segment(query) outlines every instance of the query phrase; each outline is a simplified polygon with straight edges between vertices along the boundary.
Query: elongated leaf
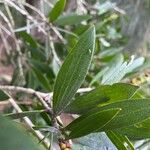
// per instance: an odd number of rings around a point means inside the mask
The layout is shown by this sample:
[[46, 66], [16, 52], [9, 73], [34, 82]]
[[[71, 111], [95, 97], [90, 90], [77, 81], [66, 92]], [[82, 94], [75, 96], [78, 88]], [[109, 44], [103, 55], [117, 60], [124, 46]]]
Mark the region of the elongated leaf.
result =
[[54, 88], [53, 103], [54, 110], [57, 115], [60, 111], [61, 111], [67, 107], [67, 106], [71, 101], [78, 88], [80, 87], [85, 77], [89, 67], [94, 50], [95, 42], [95, 29], [93, 25], [92, 27], [88, 29], [85, 33], [83, 33], [78, 42], [75, 46], [71, 51], [67, 57], [60, 70], [57, 77]]
[[131, 127], [122, 128], [115, 131], [123, 135], [125, 135], [129, 137], [130, 139], [135, 140], [140, 140], [148, 138], [150, 138], [150, 129], [142, 127], [139, 128], [135, 126], [131, 126]]
[[72, 122], [64, 129], [71, 131], [71, 133], [69, 135], [69, 139], [77, 138], [83, 136], [84, 136], [93, 132], [94, 132], [99, 129], [106, 125], [108, 123], [119, 113], [120, 109], [118, 108], [116, 109], [110, 109], [102, 111], [98, 111], [98, 110], [94, 112], [85, 114], [86, 115], [83, 115]]
[[128, 67], [127, 72], [128, 73], [132, 72], [133, 70], [138, 68], [138, 67], [142, 66], [145, 60], [144, 57], [140, 57], [136, 59], [131, 63], [130, 63]]
[[34, 59], [29, 59], [31, 60], [27, 60], [33, 65], [33, 67], [37, 69], [41, 72], [47, 74], [48, 77], [50, 78], [54, 78], [55, 77], [53, 72], [52, 69], [47, 65], [49, 64], [46, 64], [40, 61], [38, 61]]
[[132, 144], [127, 137], [124, 136], [119, 134], [120, 133], [112, 132], [114, 131], [110, 131], [106, 133], [108, 134], [107, 135], [109, 138], [118, 149], [119, 150], [134, 150], [134, 148]]
[[137, 124], [135, 125], [139, 128], [142, 128], [140, 127], [150, 129], [150, 118], [146, 120], [144, 120], [144, 121]]
[[37, 78], [44, 89], [48, 91], [51, 91], [51, 88], [48, 80], [40, 71], [33, 67], [32, 68]]
[[60, 16], [55, 22], [56, 24], [61, 25], [73, 25], [78, 24], [83, 21], [90, 19], [92, 17], [89, 15], [80, 15], [73, 13], [71, 14], [67, 14], [63, 16]]
[[111, 64], [109, 69], [107, 70], [103, 76], [102, 80], [102, 84], [111, 84], [119, 82], [127, 73], [129, 73], [135, 69], [141, 66], [144, 62], [144, 58], [142, 57], [135, 59], [134, 60], [134, 56], [130, 58], [132, 59], [127, 63], [128, 62], [124, 61], [123, 55], [119, 54], [121, 55], [117, 55], [114, 59], [110, 64]]
[[[106, 125], [98, 131], [106, 131], [121, 128], [133, 125], [143, 121], [149, 118], [150, 116], [150, 99], [133, 99], [131, 100], [126, 100], [119, 102], [113, 103], [103, 107], [97, 109], [102, 111], [108, 109], [116, 108], [120, 108], [122, 109], [118, 115]], [[95, 111], [94, 109], [93, 111]]]
[[108, 85], [104, 85], [97, 88], [83, 95], [78, 97], [66, 108], [65, 112], [67, 112], [77, 114], [83, 113], [90, 110], [91, 109], [95, 107], [99, 104], [106, 104], [119, 101], [126, 99], [129, 99], [135, 93], [138, 88], [139, 87], [128, 84], [120, 83], [116, 83], [118, 84]]
[[0, 147], [1, 147], [0, 149], [5, 150], [32, 150], [30, 149], [35, 150], [44, 150], [40, 145], [36, 144], [34, 140], [30, 137], [30, 135], [26, 133], [24, 129], [19, 126], [18, 126], [13, 122], [9, 120], [4, 117], [0, 116]]
[[48, 16], [49, 17], [49, 21], [52, 22], [56, 20], [60, 15], [64, 9], [66, 2], [66, 0], [58, 0], [51, 11], [50, 12]]
[[19, 34], [25, 43], [26, 42], [30, 47], [35, 48], [39, 47], [38, 46], [36, 40], [35, 42], [35, 38], [34, 40], [31, 35], [26, 32], [19, 32]]
[[124, 59], [122, 54], [118, 54], [120, 55], [117, 55], [111, 63], [110, 62], [111, 65], [108, 71], [107, 70], [103, 76], [102, 80], [102, 84], [112, 84], [117, 82], [121, 80], [125, 73], [123, 70], [124, 70], [127, 64], [126, 62], [124, 63], [123, 61]]
[[10, 98], [9, 97], [4, 91], [0, 90], [0, 101], [6, 100]]
[[104, 58], [108, 58], [118, 54], [119, 53], [124, 49], [121, 47], [118, 48], [117, 49], [115, 48], [111, 48], [107, 50], [101, 52], [100, 58], [103, 59]]
[[144, 121], [137, 124], [133, 126], [124, 128], [118, 129], [116, 131], [124, 135], [126, 135], [130, 138], [135, 140], [139, 140], [143, 139], [150, 138], [150, 119], [146, 119], [148, 120], [144, 120]]
[[26, 111], [19, 113], [20, 112], [16, 113], [12, 113], [3, 115], [7, 117], [12, 117], [14, 119], [22, 118], [26, 116], [30, 116], [44, 112], [46, 111], [44, 110], [34, 110], [32, 111]]

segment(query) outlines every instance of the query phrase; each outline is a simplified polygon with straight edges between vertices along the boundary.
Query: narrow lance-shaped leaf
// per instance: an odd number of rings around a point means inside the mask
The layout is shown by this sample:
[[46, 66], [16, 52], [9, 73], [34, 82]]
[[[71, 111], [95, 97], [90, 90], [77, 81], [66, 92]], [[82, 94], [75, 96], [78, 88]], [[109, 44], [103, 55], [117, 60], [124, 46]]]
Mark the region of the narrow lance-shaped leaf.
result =
[[39, 82], [45, 90], [51, 91], [51, 87], [48, 80], [39, 70], [34, 67], [32, 67], [33, 70]]
[[90, 110], [91, 109], [95, 107], [99, 104], [106, 105], [106, 104], [115, 102], [124, 100], [125, 99], [129, 99], [137, 90], [138, 88], [139, 87], [128, 84], [122, 83], [115, 83], [117, 84], [109, 85], [104, 85], [100, 86], [93, 90], [83, 95], [78, 97], [66, 108], [65, 112], [67, 112], [77, 114], [83, 113]]
[[138, 140], [149, 138], [150, 138], [150, 119], [146, 119], [148, 120], [144, 120], [144, 121], [134, 125], [135, 126], [132, 126], [128, 127], [115, 130], [115, 131], [127, 136], [131, 139]]
[[110, 131], [106, 133], [109, 138], [113, 143], [119, 150], [135, 150], [132, 144], [127, 137], [118, 133], [111, 131]]
[[52, 22], [56, 20], [60, 15], [64, 9], [66, 2], [66, 0], [58, 0], [51, 11], [50, 12], [48, 16], [49, 17], [49, 21]]
[[[116, 108], [120, 108], [122, 109], [119, 114], [114, 118], [116, 119], [111, 120], [109, 123], [99, 130], [97, 131], [105, 131], [112, 130], [120, 128], [125, 128], [123, 127], [131, 126], [138, 123], [143, 121], [149, 118], [150, 116], [150, 99], [133, 99], [129, 100], [125, 100], [120, 102], [113, 103], [103, 107], [97, 108], [97, 109], [102, 111], [108, 109]], [[95, 111], [94, 109], [93, 111]]]
[[95, 30], [94, 26], [91, 26], [86, 32], [82, 34], [79, 40], [75, 46], [68, 55], [61, 68], [58, 74], [54, 87], [53, 103], [54, 111], [57, 114], [67, 107], [67, 106], [71, 101], [77, 90], [81, 85], [86, 75], [90, 64], [94, 49], [95, 43]]
[[110, 64], [111, 64], [109, 69], [107, 70], [103, 76], [102, 80], [102, 84], [111, 84], [119, 82], [127, 73], [129, 73], [139, 67], [144, 63], [144, 58], [142, 57], [136, 59], [134, 58], [136, 57], [132, 56], [130, 61], [129, 62], [125, 61], [124, 60], [124, 59], [123, 55], [119, 54], [121, 55], [117, 55], [114, 59]]
[[116, 109], [110, 109], [102, 111], [97, 110], [97, 111], [91, 113], [91, 112], [89, 113], [85, 113], [87, 114], [83, 115], [72, 122], [64, 129], [67, 130], [71, 131], [71, 133], [70, 133], [68, 138], [71, 139], [81, 137], [96, 131], [97, 130], [101, 128], [111, 121], [119, 112], [122, 109], [118, 108], [114, 108]]
[[61, 25], [71, 25], [78, 24], [83, 21], [90, 19], [92, 17], [89, 15], [80, 15], [73, 13], [69, 14], [67, 14], [59, 17], [55, 22], [56, 24]]
[[33, 39], [31, 35], [26, 32], [22, 32], [24, 31], [20, 32], [19, 33], [19, 34], [22, 38], [24, 42], [26, 42], [29, 46], [33, 48], [37, 48], [38, 46], [38, 45], [35, 39], [34, 38]]
[[150, 129], [142, 127], [139, 127], [141, 128], [136, 127], [136, 125], [132, 126], [129, 127], [123, 128], [116, 130], [115, 131], [123, 135], [125, 135], [129, 137], [130, 139], [135, 140], [140, 140], [148, 138], [150, 138]]

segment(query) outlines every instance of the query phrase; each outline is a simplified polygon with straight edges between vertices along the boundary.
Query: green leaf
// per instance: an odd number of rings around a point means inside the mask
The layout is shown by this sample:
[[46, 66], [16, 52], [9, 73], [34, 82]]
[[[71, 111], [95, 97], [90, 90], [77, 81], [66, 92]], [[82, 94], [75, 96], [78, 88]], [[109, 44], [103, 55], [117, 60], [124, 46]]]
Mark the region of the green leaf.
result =
[[41, 72], [46, 74], [50, 79], [54, 78], [55, 76], [51, 68], [50, 66], [49, 68], [49, 65], [40, 61], [38, 61], [34, 59], [30, 59], [28, 60], [30, 64], [32, 64], [33, 67], [37, 69]]
[[51, 87], [47, 78], [37, 69], [33, 67], [32, 68], [38, 80], [44, 89], [48, 91], [51, 91]]
[[119, 113], [120, 109], [121, 108], [114, 109], [110, 109], [102, 111], [100, 111], [98, 110], [91, 113], [92, 112], [88, 113], [87, 113], [81, 116], [69, 124], [65, 129], [65, 130], [69, 130], [70, 132], [69, 137], [67, 138], [71, 139], [81, 137], [96, 131], [103, 127], [104, 126], [108, 123]]
[[120, 83], [116, 83], [118, 84], [108, 85], [103, 85], [83, 95], [78, 97], [66, 108], [65, 112], [67, 112], [77, 114], [83, 113], [90, 110], [91, 109], [95, 107], [99, 104], [103, 104], [102, 105], [119, 101], [126, 99], [129, 99], [137, 90], [138, 88], [139, 87], [128, 84]]
[[150, 129], [150, 118], [146, 120], [144, 120], [144, 121], [137, 124], [135, 125], [139, 128], [142, 128], [140, 127]]
[[118, 133], [125, 135], [134, 140], [139, 140], [143, 139], [150, 138], [150, 119], [146, 119], [148, 120], [144, 120], [144, 121], [137, 124], [133, 126], [119, 129], [116, 130], [116, 132], [120, 132]]
[[35, 142], [30, 136], [30, 135], [26, 133], [24, 129], [19, 126], [18, 126], [13, 122], [9, 120], [4, 117], [0, 116], [0, 145], [2, 150], [32, 150], [30, 149], [35, 150], [43, 150], [43, 148], [41, 148], [41, 146], [36, 143]]
[[77, 90], [81, 85], [83, 82], [88, 70], [94, 50], [95, 42], [95, 30], [94, 26], [91, 26], [86, 32], [82, 34], [78, 42], [77, 43], [68, 55], [61, 68], [58, 74], [54, 87], [53, 103], [54, 111], [57, 114], [64, 110], [71, 101]]
[[37, 45], [37, 41], [36, 43], [35, 39], [33, 39], [31, 35], [26, 32], [22, 32], [24, 31], [20, 32], [19, 33], [19, 34], [25, 43], [26, 42], [30, 47], [35, 48], [39, 47]]
[[66, 25], [73, 25], [78, 24], [83, 21], [89, 20], [91, 17], [90, 15], [79, 15], [75, 13], [70, 13], [72, 14], [67, 14], [59, 17], [55, 22], [57, 25], [63, 25], [61, 26]]
[[126, 136], [121, 135], [118, 133], [111, 131], [110, 131], [106, 133], [109, 138], [118, 149], [119, 150], [134, 150], [134, 148], [132, 144]]
[[9, 97], [4, 91], [0, 90], [0, 101], [3, 101], [9, 99]]
[[50, 12], [48, 16], [49, 17], [49, 21], [52, 22], [56, 20], [60, 15], [64, 9], [65, 8], [66, 0], [58, 0], [51, 11]]
[[44, 51], [40, 50], [42, 49], [37, 48], [33, 48], [29, 46], [28, 45], [27, 49], [30, 53], [31, 57], [30, 58], [40, 61], [45, 62], [46, 61], [46, 57], [45, 56]]
[[131, 127], [122, 128], [115, 131], [119, 133], [120, 133], [120, 134], [128, 136], [130, 139], [135, 140], [140, 140], [148, 138], [150, 138], [150, 129], [142, 127], [138, 128], [138, 126], [137, 128], [135, 124], [134, 126], [129, 126]]
[[35, 110], [31, 111], [27, 111], [15, 113], [5, 114], [4, 116], [8, 117], [12, 117], [14, 119], [22, 118], [26, 116], [30, 116], [44, 112], [46, 111], [44, 110]]
[[[105, 131], [112, 130], [129, 126], [131, 126], [138, 123], [143, 121], [149, 118], [150, 116], [150, 99], [132, 99], [130, 100], [126, 100], [114, 103], [98, 108], [97, 109], [102, 111], [104, 110], [116, 108], [120, 108], [122, 109], [118, 115], [105, 126], [98, 131]], [[94, 109], [93, 111], [95, 111]]]

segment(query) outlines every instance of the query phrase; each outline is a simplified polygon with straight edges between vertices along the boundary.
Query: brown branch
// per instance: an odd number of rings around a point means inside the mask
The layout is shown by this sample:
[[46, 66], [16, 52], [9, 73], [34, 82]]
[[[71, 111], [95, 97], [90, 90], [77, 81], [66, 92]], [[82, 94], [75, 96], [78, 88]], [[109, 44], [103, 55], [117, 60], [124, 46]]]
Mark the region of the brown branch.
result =
[[[49, 99], [51, 99], [53, 95], [53, 92], [49, 93], [40, 92], [32, 89], [31, 88], [27, 88], [16, 86], [2, 85], [0, 85], [0, 89], [3, 90], [13, 92], [22, 92], [28, 94], [34, 95], [38, 97], [39, 99], [43, 98], [44, 100]], [[81, 93], [88, 92], [92, 90], [92, 88], [80, 88], [77, 92], [77, 93]], [[43, 100], [41, 100], [42, 102], [43, 104]]]

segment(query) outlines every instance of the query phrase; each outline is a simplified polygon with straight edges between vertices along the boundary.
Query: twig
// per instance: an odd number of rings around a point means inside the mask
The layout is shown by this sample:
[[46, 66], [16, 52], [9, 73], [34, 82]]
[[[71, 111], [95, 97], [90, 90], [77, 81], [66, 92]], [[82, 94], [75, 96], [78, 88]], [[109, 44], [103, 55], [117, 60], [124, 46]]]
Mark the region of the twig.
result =
[[20, 77], [21, 77], [23, 82], [22, 82], [24, 85], [25, 80], [23, 71], [22, 60], [21, 61], [22, 53], [20, 49], [20, 46], [17, 39], [15, 33], [14, 35], [13, 27], [10, 22], [9, 20], [4, 13], [0, 11], [0, 15], [4, 20], [7, 24], [12, 34], [16, 47], [16, 51], [18, 55], [17, 58], [17, 63], [19, 71]]
[[4, 2], [4, 6], [9, 18], [12, 25], [13, 26], [15, 26], [15, 24], [12, 14], [8, 5]]
[[79, 37], [77, 35], [70, 31], [57, 27], [55, 27], [57, 30], [71, 35], [77, 38], [78, 40]]
[[5, 38], [4, 34], [1, 29], [0, 27], [0, 32], [1, 38], [5, 48], [6, 52], [6, 53], [9, 57], [10, 53], [10, 49], [11, 50], [9, 43], [7, 42], [7, 38]]
[[1, 85], [0, 88], [2, 90], [13, 92], [22, 92], [28, 94], [35, 95], [40, 101], [47, 110], [47, 111], [51, 111], [50, 107], [49, 106], [46, 102], [46, 101], [43, 100], [48, 96], [50, 95], [47, 93], [38, 92], [32, 89], [28, 88], [19, 87], [15, 86], [5, 86]]
[[57, 55], [56, 51], [55, 50], [54, 43], [52, 42], [52, 38], [50, 34], [50, 31], [48, 32], [49, 34], [48, 36], [50, 37], [48, 37], [49, 39], [50, 44], [49, 42], [51, 49], [52, 53], [54, 57], [54, 58], [58, 64], [60, 66], [61, 66], [61, 62], [58, 56]]
[[46, 97], [48, 93], [39, 92], [34, 90], [30, 88], [26, 88], [17, 86], [1, 85], [0, 84], [0, 89], [3, 90], [9, 91], [12, 92], [22, 92], [27, 94], [36, 95], [37, 92], [38, 94], [39, 95], [42, 97]]
[[[20, 104], [23, 105], [31, 105], [32, 103], [32, 101], [17, 101], [16, 103], [20, 105]], [[3, 106], [11, 104], [10, 103], [10, 101], [8, 100], [4, 100], [6, 101], [0, 101], [0, 106]]]
[[51, 26], [51, 28], [59, 38], [64, 44], [68, 42], [63, 38], [63, 37], [59, 31], [57, 30], [58, 29], [53, 26]]
[[[51, 99], [53, 95], [53, 92], [49, 93], [47, 93], [36, 91], [30, 88], [26, 88], [17, 86], [1, 85], [0, 84], [0, 89], [3, 90], [13, 92], [22, 92], [27, 94], [36, 95], [37, 97], [37, 95], [43, 98], [44, 99], [47, 97]], [[92, 88], [80, 88], [77, 92], [77, 93], [81, 93], [88, 92], [92, 90]]]

